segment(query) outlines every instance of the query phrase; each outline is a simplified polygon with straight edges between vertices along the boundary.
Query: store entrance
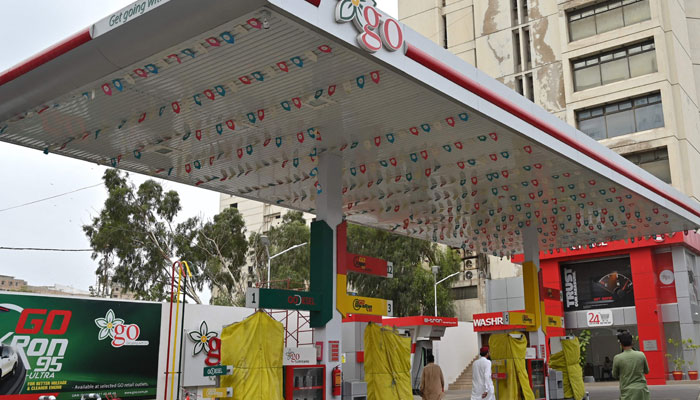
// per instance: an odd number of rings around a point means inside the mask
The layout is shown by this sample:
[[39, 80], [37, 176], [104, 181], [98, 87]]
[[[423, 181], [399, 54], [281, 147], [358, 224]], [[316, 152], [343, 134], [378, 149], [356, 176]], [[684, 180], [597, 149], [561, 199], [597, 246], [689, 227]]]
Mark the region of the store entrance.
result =
[[596, 382], [613, 380], [612, 375], [612, 361], [615, 355], [621, 352], [621, 348], [617, 339], [617, 334], [623, 330], [628, 330], [635, 339], [633, 343], [634, 349], [639, 350], [637, 326], [632, 325], [627, 326], [604, 327], [568, 330], [568, 334], [574, 335], [580, 338], [584, 335], [584, 331], [590, 331], [590, 342], [585, 351], [585, 361], [583, 369], [583, 373], [584, 377], [593, 377]]

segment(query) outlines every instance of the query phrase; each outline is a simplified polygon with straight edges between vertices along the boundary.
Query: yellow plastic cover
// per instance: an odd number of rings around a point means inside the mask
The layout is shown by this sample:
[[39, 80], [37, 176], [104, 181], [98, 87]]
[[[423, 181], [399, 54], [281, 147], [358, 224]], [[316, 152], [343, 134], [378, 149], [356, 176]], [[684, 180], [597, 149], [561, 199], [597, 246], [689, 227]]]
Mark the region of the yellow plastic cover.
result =
[[411, 367], [410, 363], [411, 347], [411, 338], [401, 336], [389, 328], [383, 328], [370, 322], [364, 333], [365, 355], [365, 379], [367, 383], [367, 400], [413, 400], [411, 380]]
[[233, 387], [233, 400], [283, 400], [283, 364], [284, 330], [283, 325], [263, 312], [257, 312], [244, 320], [224, 328], [221, 335], [222, 346], [221, 353], [221, 365], [233, 365], [233, 374], [229, 376], [222, 376], [220, 380], [222, 387]]
[[527, 341], [523, 333], [517, 332], [511, 333], [519, 338], [511, 337], [511, 334], [492, 334], [489, 339], [489, 347], [493, 366], [500, 372], [506, 372], [506, 379], [502, 380], [498, 380], [498, 389], [499, 399], [519, 399], [521, 392], [523, 400], [534, 400], [534, 395], [530, 386], [528, 374], [525, 361]]
[[551, 355], [550, 363], [550, 367], [563, 372], [563, 384], [565, 397], [577, 399], [582, 399], [585, 395], [585, 390], [582, 371], [579, 361], [580, 357], [580, 344], [578, 338], [561, 340], [562, 347], [562, 351]]

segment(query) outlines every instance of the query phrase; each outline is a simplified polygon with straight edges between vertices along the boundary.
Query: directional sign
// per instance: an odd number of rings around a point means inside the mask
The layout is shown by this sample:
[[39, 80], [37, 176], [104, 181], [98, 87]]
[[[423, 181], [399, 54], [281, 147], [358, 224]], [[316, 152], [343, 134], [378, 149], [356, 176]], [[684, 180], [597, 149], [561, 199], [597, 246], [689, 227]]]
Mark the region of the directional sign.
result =
[[221, 387], [217, 388], [203, 388], [203, 398], [218, 398], [233, 397], [233, 388], [229, 387]]
[[344, 316], [351, 314], [377, 315], [382, 316], [393, 316], [393, 301], [383, 299], [349, 295], [347, 292], [347, 280], [346, 275], [337, 274], [337, 309]]
[[221, 365], [216, 365], [218, 366], [204, 367], [203, 372], [203, 376], [215, 376], [232, 375], [233, 366]]
[[321, 295], [310, 292], [274, 289], [252, 288], [248, 288], [246, 292], [246, 307], [253, 308], [286, 309], [298, 310], [317, 311], [321, 309]]
[[393, 263], [380, 259], [372, 257], [347, 253], [346, 256], [346, 263], [347, 271], [350, 272], [372, 275], [390, 278], [393, 278]]
[[532, 313], [518, 312], [507, 312], [508, 316], [509, 324], [513, 325], [534, 326], [535, 324], [535, 317]]
[[547, 315], [545, 319], [545, 326], [548, 327], [559, 328], [563, 327], [563, 318], [559, 316], [555, 316]]

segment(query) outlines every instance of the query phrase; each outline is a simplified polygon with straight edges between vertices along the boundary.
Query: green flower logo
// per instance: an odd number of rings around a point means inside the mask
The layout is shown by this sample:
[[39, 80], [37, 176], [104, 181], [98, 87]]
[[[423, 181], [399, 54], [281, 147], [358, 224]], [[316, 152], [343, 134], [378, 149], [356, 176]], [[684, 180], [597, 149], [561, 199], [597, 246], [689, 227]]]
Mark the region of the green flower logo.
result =
[[340, 0], [336, 8], [335, 17], [337, 22], [347, 22], [352, 21], [360, 28], [365, 25], [364, 22], [364, 8], [368, 6], [376, 7], [376, 3], [375, 0]]
[[108, 338], [108, 337], [113, 339], [115, 335], [115, 330], [116, 326], [124, 324], [124, 319], [115, 318], [115, 315], [112, 309], [109, 309], [106, 314], [105, 318], [99, 318], [95, 319], [95, 323], [100, 330], [98, 334], [98, 340], [102, 340]]
[[206, 354], [210, 351], [209, 342], [210, 339], [218, 336], [218, 332], [208, 332], [208, 326], [205, 320], [200, 325], [199, 331], [195, 331], [189, 332], [188, 336], [195, 344], [193, 351], [193, 356], [198, 354], [204, 349]]

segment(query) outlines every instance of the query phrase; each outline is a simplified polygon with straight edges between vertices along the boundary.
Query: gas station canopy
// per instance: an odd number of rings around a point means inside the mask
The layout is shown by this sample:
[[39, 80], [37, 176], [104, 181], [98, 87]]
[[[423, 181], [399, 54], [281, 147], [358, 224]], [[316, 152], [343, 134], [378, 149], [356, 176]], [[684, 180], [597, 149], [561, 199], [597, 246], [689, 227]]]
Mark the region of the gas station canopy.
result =
[[700, 206], [684, 195], [390, 17], [372, 13], [373, 0], [249, 0], [198, 2], [183, 0], [142, 0], [113, 14], [66, 41], [0, 75], [0, 139], [5, 142], [313, 213], [317, 196], [325, 189], [317, 181], [319, 156], [329, 152], [343, 157], [342, 194], [345, 215], [350, 221], [448, 245], [504, 256], [523, 251], [523, 233], [537, 234], [541, 250], [700, 228]]

